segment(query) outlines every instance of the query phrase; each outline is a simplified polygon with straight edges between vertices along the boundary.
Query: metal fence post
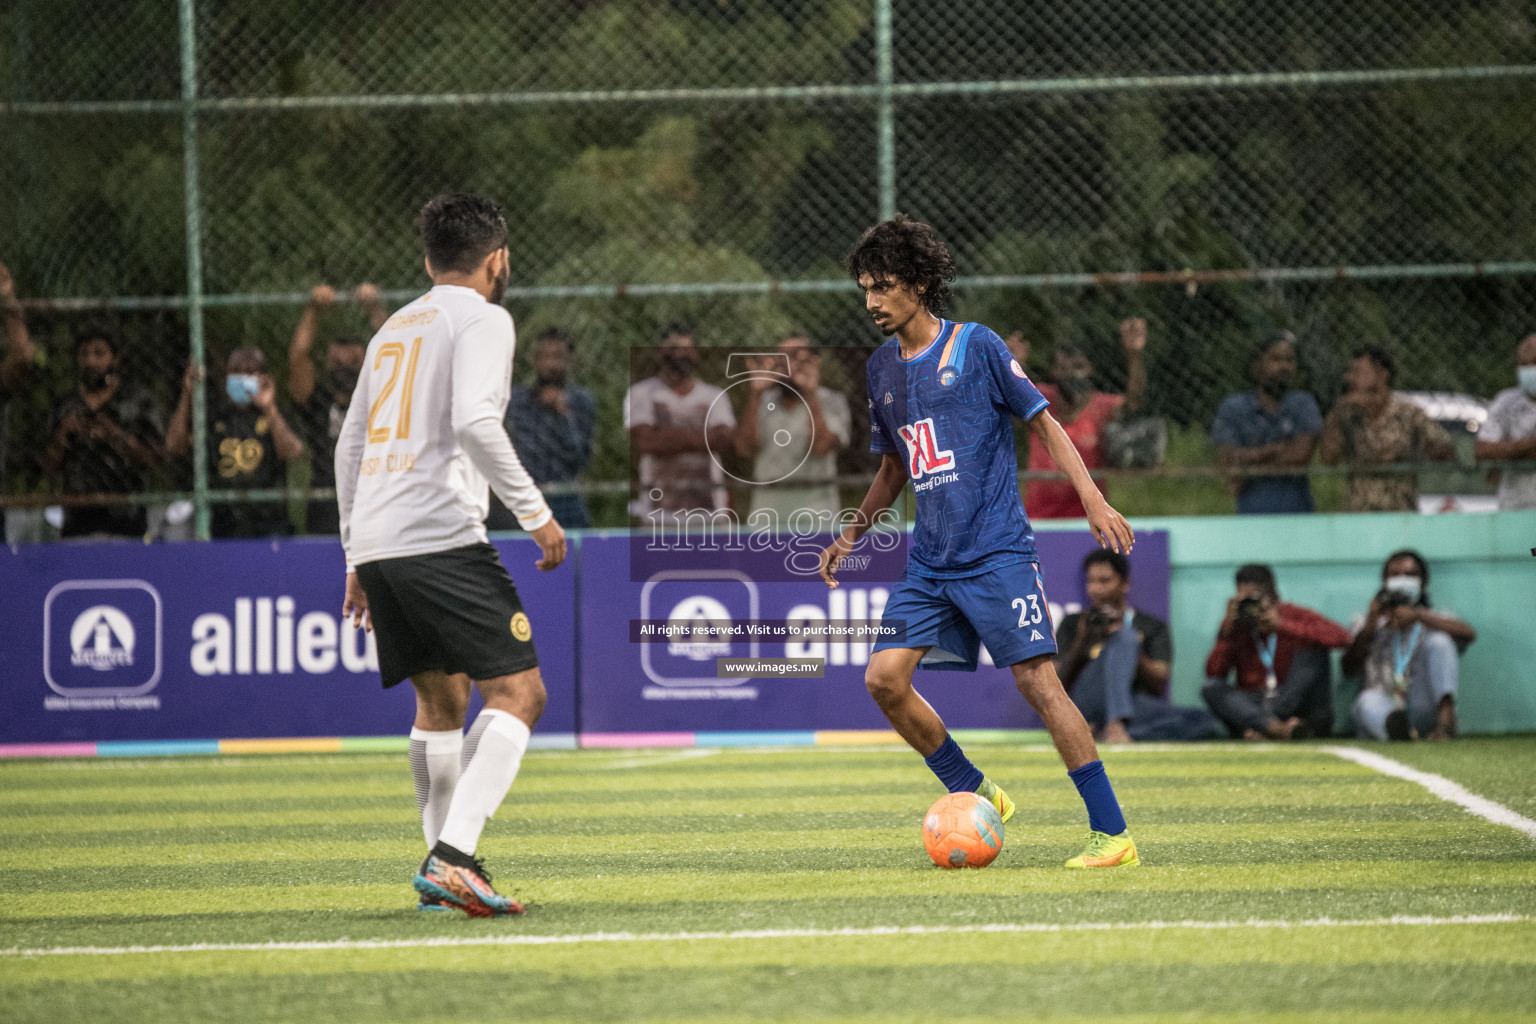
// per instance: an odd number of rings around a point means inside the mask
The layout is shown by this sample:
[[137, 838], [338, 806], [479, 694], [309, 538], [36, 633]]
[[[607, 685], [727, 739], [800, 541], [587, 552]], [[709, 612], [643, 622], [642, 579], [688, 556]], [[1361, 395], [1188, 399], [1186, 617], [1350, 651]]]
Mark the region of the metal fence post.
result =
[[893, 94], [892, 15], [891, 0], [875, 0], [875, 18], [876, 68], [878, 92], [878, 133], [879, 219], [883, 221], [892, 218], [895, 212], [895, 152]]
[[[203, 278], [201, 242], [197, 98], [197, 78], [194, 0], [178, 0], [179, 10], [181, 73], [181, 102], [183, 130], [185, 218], [187, 262], [187, 301], [191, 365], [202, 368], [205, 362]], [[192, 395], [193, 441], [192, 459], [196, 538], [204, 541], [210, 538], [207, 466], [207, 424], [205, 388], [200, 380]]]

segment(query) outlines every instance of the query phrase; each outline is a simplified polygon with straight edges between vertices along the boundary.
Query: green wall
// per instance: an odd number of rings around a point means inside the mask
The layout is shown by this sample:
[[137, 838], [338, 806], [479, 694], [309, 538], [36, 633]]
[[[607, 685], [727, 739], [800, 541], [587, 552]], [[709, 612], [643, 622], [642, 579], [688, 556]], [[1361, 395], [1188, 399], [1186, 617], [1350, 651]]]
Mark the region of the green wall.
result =
[[[1171, 624], [1175, 646], [1173, 696], [1179, 703], [1199, 703], [1204, 661], [1233, 587], [1235, 567], [1250, 561], [1272, 565], [1283, 598], [1312, 608], [1348, 626], [1379, 588], [1380, 567], [1387, 554], [1401, 548], [1416, 548], [1430, 564], [1432, 602], [1474, 624], [1480, 636], [1462, 659], [1459, 706], [1462, 731], [1488, 733], [1536, 730], [1536, 556], [1536, 511], [1487, 514], [1381, 514], [1137, 519], [1134, 526], [1169, 530], [1172, 577]], [[1355, 691], [1353, 682], [1336, 687], [1336, 703], [1345, 711]]]

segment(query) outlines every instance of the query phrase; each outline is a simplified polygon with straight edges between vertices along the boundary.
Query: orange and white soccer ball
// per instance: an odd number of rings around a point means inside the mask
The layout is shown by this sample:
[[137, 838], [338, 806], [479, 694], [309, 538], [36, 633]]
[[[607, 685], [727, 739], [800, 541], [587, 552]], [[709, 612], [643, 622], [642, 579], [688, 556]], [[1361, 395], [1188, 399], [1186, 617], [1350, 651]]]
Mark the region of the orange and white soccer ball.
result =
[[923, 824], [923, 839], [925, 848], [936, 865], [945, 869], [965, 867], [980, 868], [990, 864], [1001, 851], [1004, 829], [1000, 815], [991, 803], [974, 793], [962, 792], [948, 794], [937, 801], [926, 814]]

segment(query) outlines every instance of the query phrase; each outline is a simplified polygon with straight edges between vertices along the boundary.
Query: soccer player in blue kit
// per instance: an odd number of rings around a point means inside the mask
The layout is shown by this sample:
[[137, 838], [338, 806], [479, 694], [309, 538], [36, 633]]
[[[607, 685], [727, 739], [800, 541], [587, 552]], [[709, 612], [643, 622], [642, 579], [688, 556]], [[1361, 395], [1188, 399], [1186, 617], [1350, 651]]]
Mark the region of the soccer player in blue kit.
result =
[[973, 791], [992, 802], [1006, 822], [1016, 809], [1006, 793], [977, 769], [950, 736], [941, 718], [913, 686], [914, 671], [923, 667], [975, 670], [983, 641], [997, 666], [1010, 666], [1020, 692], [1041, 717], [1087, 808], [1091, 833], [1084, 852], [1066, 862], [1068, 868], [1132, 867], [1141, 863], [1089, 729], [1055, 673], [1053, 657], [1057, 650], [1033, 536], [1018, 493], [1012, 418], [1025, 419], [1081, 496], [1091, 530], [1102, 546], [1129, 553], [1134, 532], [1098, 491], [1070, 439], [1046, 409], [1048, 404], [996, 333], [981, 324], [953, 322], [940, 317], [949, 300], [954, 261], [931, 227], [900, 214], [867, 230], [847, 259], [848, 270], [865, 294], [866, 308], [889, 339], [870, 356], [866, 371], [873, 451], [883, 458], [854, 522], [821, 554], [821, 576], [835, 589], [837, 567], [878, 515], [892, 505], [911, 479], [918, 506], [907, 572], [886, 605], [882, 622], [905, 622], [905, 636], [877, 641], [866, 672], [866, 686], [897, 733], [915, 749], [950, 792]]

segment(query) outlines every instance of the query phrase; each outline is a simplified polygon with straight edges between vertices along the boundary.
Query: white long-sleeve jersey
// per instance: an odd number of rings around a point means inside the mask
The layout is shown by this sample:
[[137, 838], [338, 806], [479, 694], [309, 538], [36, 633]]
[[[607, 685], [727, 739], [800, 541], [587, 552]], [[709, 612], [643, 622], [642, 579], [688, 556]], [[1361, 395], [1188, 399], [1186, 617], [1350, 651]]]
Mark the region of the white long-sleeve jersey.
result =
[[518, 459], [504, 426], [515, 347], [515, 332], [510, 314], [468, 287], [440, 285], [395, 313], [373, 337], [335, 449], [336, 489], [348, 569], [370, 561], [438, 552], [487, 540], [484, 520], [489, 508], [488, 483], [525, 529], [536, 530], [552, 517], [542, 494]]

